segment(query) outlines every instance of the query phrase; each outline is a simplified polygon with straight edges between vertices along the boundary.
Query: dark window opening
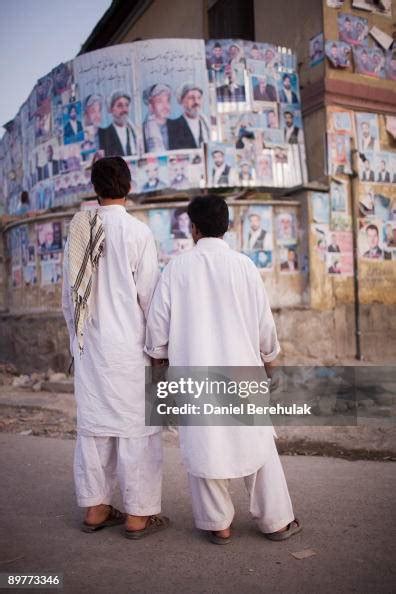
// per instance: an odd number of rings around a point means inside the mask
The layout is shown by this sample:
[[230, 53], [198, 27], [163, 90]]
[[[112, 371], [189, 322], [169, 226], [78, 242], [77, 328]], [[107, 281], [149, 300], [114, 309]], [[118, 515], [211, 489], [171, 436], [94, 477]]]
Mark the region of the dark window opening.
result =
[[209, 38], [236, 38], [250, 40], [254, 40], [254, 0], [218, 0], [209, 4], [208, 14]]

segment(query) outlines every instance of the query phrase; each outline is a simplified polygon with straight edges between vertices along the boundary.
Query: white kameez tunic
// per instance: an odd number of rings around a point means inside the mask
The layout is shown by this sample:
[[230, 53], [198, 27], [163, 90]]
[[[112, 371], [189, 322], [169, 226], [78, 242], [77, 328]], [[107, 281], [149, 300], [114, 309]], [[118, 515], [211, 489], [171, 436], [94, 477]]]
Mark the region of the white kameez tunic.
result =
[[145, 368], [149, 358], [144, 354], [145, 324], [150, 303], [158, 278], [158, 268], [155, 244], [151, 231], [146, 225], [127, 213], [122, 205], [99, 206], [98, 212], [103, 222], [105, 234], [105, 247], [93, 280], [89, 317], [84, 329], [84, 353], [80, 355], [73, 324], [73, 311], [68, 270], [67, 248], [65, 249], [62, 303], [64, 315], [68, 326], [75, 367], [75, 394], [77, 405], [77, 430], [80, 435], [92, 436], [141, 437], [157, 432], [158, 428], [145, 426], [144, 410]]
[[[230, 249], [223, 240], [216, 238], [202, 238], [191, 251], [174, 258], [163, 271], [152, 301], [147, 322], [146, 351], [154, 358], [169, 358], [170, 366], [260, 366], [275, 359], [280, 350], [273, 318], [264, 286], [258, 270], [248, 257]], [[179, 428], [180, 444], [184, 461], [190, 474], [206, 478], [232, 478], [250, 475], [261, 468], [273, 451], [272, 443], [274, 432], [272, 426], [191, 426]]]

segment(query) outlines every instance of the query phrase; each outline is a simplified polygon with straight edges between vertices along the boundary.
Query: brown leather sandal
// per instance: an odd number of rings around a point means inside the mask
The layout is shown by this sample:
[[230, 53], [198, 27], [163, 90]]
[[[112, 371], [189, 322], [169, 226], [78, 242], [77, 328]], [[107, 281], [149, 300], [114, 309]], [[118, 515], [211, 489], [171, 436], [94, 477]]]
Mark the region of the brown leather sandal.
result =
[[126, 528], [124, 534], [126, 538], [133, 540], [138, 540], [144, 537], [154, 533], [166, 529], [170, 525], [170, 521], [168, 517], [164, 516], [152, 515], [147, 520], [146, 527], [140, 530], [127, 530]]
[[91, 525], [84, 522], [81, 527], [81, 531], [88, 533], [92, 533], [107, 527], [110, 527], [124, 523], [126, 519], [126, 514], [121, 512], [117, 509], [110, 505], [109, 508], [109, 514], [106, 520], [98, 524]]
[[207, 531], [207, 536], [210, 542], [217, 545], [223, 545], [230, 544], [232, 541], [231, 533], [229, 537], [221, 537], [216, 534], [216, 531]]
[[273, 541], [281, 541], [285, 540], [298, 533], [302, 531], [302, 527], [298, 519], [296, 518], [287, 525], [287, 529], [285, 531], [281, 532], [267, 533], [263, 533], [266, 538]]

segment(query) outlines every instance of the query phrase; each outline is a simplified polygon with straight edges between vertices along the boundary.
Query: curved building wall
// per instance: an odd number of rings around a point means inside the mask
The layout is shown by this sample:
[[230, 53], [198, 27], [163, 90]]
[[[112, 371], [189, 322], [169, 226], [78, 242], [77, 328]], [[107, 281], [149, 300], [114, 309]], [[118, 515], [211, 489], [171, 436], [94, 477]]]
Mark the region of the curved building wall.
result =
[[14, 215], [25, 212], [28, 205], [19, 203], [22, 190], [30, 192], [29, 210], [33, 212], [54, 208], [72, 206], [75, 201], [91, 195], [90, 170], [93, 162], [104, 156], [121, 156], [127, 161], [132, 173], [132, 195], [202, 189], [207, 187], [286, 188], [300, 186], [306, 177], [305, 148], [301, 114], [300, 90], [294, 54], [272, 44], [234, 39], [209, 40], [197, 39], [153, 39], [113, 46], [80, 55], [73, 60], [59, 65], [39, 80], [13, 120], [6, 124], [6, 133], [0, 141], [0, 200], [6, 213]]
[[[68, 365], [68, 338], [61, 310], [61, 294], [63, 247], [67, 236], [69, 224], [75, 209], [17, 219], [6, 226], [3, 233], [5, 248], [3, 263], [3, 312], [0, 316], [0, 358], [14, 361], [24, 370], [53, 368], [64, 370]], [[308, 278], [308, 252], [303, 238], [302, 227], [303, 207], [299, 201], [230, 201], [231, 226], [225, 238], [233, 249], [246, 252], [253, 260], [260, 270], [274, 310], [290, 311], [299, 310], [306, 311]], [[185, 225], [185, 214], [187, 202], [176, 201], [166, 204], [128, 205], [128, 211], [150, 226], [156, 240], [160, 268], [179, 253], [192, 247], [192, 240]], [[252, 222], [260, 225], [261, 237], [252, 244], [251, 231]], [[295, 253], [293, 270], [286, 270], [286, 264], [292, 260], [291, 252]], [[283, 317], [283, 323], [287, 325], [286, 313]], [[83, 203], [83, 207], [90, 207], [90, 203]], [[290, 325], [287, 332], [290, 338]]]

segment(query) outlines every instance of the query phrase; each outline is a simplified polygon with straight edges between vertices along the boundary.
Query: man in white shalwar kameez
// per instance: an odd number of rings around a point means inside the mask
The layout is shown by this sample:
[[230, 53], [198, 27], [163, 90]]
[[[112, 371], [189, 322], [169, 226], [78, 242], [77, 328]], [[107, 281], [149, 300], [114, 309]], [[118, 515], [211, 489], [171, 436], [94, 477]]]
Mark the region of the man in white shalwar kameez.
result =
[[[229, 218], [227, 205], [222, 198], [215, 196], [202, 196], [194, 199], [188, 207], [195, 247], [190, 251], [172, 259], [163, 272], [152, 301], [147, 322], [146, 351], [152, 358], [169, 359], [169, 366], [265, 366], [269, 376], [273, 362], [280, 350], [274, 322], [263, 282], [257, 269], [248, 257], [229, 248], [222, 238], [228, 228]], [[187, 467], [196, 527], [208, 532], [209, 539], [216, 544], [230, 543], [230, 527], [235, 513], [228, 489], [229, 479], [243, 476], [250, 495], [250, 510], [260, 529], [270, 540], [283, 540], [300, 531], [301, 527], [294, 515], [285, 478], [274, 440], [273, 426], [180, 426], [179, 433], [182, 456]]]
[[[75, 485], [78, 505], [87, 509], [82, 529], [86, 532], [125, 522], [125, 536], [135, 539], [168, 525], [168, 519], [158, 516], [161, 507], [162, 455], [161, 433], [158, 427], [145, 427], [144, 418], [145, 365], [150, 361], [143, 351], [145, 336], [146, 319], [152, 295], [158, 279], [158, 268], [156, 250], [152, 233], [146, 225], [127, 213], [125, 206], [125, 197], [130, 189], [131, 178], [128, 166], [120, 157], [107, 157], [93, 164], [91, 179], [100, 204], [94, 216], [87, 212], [77, 213], [71, 223], [69, 236], [65, 248], [62, 305], [70, 336], [70, 348], [74, 357], [75, 373], [75, 394], [77, 405], [77, 438], [74, 463]], [[120, 485], [126, 514], [121, 513], [110, 505], [117, 478]], [[94, 249], [100, 236], [103, 240], [103, 246], [93, 262]], [[85, 253], [84, 223], [88, 220], [92, 228], [86, 239], [87, 249]], [[88, 289], [78, 297], [77, 288], [82, 281]], [[86, 317], [82, 330], [77, 320], [82, 312]], [[72, 282], [73, 266], [77, 258], [77, 273]], [[83, 243], [82, 257], [78, 260], [80, 247]], [[92, 274], [87, 278], [86, 263]]]

